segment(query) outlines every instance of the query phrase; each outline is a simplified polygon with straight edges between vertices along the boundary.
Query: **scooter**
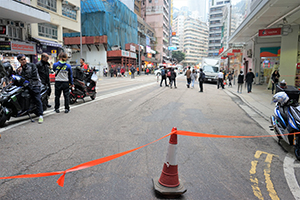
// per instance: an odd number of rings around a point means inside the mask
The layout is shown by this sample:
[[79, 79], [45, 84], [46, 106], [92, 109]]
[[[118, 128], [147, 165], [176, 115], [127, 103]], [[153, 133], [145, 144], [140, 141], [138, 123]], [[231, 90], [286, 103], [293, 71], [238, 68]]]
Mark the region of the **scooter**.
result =
[[[73, 76], [74, 87], [70, 87], [70, 104], [75, 104], [73, 103], [77, 102], [77, 99], [81, 99], [85, 102], [84, 98], [87, 96], [89, 96], [93, 101], [96, 97], [96, 85], [97, 77], [95, 73], [97, 73], [95, 71], [85, 72], [79, 71], [82, 69], [77, 68], [73, 70], [75, 72]], [[81, 78], [81, 73], [84, 73], [83, 78]]]
[[270, 118], [271, 123], [270, 130], [274, 131], [278, 138], [278, 145], [283, 140], [288, 144], [294, 146], [294, 152], [297, 159], [300, 160], [300, 138], [299, 134], [292, 134], [300, 132], [300, 107], [298, 103], [299, 95], [299, 90], [298, 90], [292, 86], [288, 86], [288, 87], [284, 89], [282, 88], [273, 96], [273, 100], [276, 104], [274, 110], [274, 114]]
[[[37, 112], [36, 106], [33, 102], [33, 100], [30, 96], [29, 90], [28, 88], [29, 82], [20, 76], [16, 75], [12, 75], [12, 82], [2, 89], [0, 93], [0, 127], [4, 126], [6, 121], [10, 120], [11, 117], [20, 117], [28, 115], [32, 122], [34, 122], [30, 114], [34, 114], [37, 115], [36, 110]], [[47, 108], [48, 96], [47, 92], [49, 88], [48, 86], [42, 85], [41, 90], [41, 99], [43, 107], [44, 112]]]

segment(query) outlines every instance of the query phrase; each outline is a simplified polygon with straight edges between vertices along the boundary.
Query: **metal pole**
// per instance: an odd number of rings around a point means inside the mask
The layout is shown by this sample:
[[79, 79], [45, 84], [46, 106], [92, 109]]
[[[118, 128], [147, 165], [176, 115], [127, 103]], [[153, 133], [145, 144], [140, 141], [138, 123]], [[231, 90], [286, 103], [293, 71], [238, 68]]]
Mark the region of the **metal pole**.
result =
[[82, 23], [81, 11], [82, 7], [81, 9], [82, 6], [80, 4], [80, 58], [82, 58], [82, 24], [81, 21]]
[[141, 55], [140, 50], [140, 36], [138, 33], [139, 37], [139, 43], [138, 41], [139, 45], [138, 43], [139, 47], [139, 73], [141, 73], [141, 57], [140, 53]]

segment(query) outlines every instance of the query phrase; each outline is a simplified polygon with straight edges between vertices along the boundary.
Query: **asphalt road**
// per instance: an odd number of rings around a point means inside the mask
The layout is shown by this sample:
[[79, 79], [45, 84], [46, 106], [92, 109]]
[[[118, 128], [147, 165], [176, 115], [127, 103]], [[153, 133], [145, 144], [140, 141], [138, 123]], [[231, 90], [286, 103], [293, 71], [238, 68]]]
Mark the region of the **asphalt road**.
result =
[[[142, 76], [135, 79], [125, 78], [105, 78], [99, 81], [97, 98], [93, 101], [87, 98], [85, 104], [81, 101], [71, 106], [71, 112], [67, 114], [63, 113], [56, 114], [52, 109], [45, 113], [44, 124], [31, 123], [28, 119], [15, 121], [1, 130], [0, 151], [0, 177], [24, 174], [32, 174], [45, 172], [62, 171], [82, 163], [132, 149], [149, 143], [169, 133], [173, 127], [188, 131], [226, 135], [256, 136], [267, 135], [266, 131], [243, 110], [239, 106], [242, 102], [237, 98], [228, 95], [223, 89], [216, 90], [216, 85], [210, 84], [204, 84], [204, 93], [199, 93], [198, 85], [193, 89], [186, 89], [184, 75], [178, 78], [178, 88], [159, 87], [154, 76]], [[229, 139], [178, 136], [177, 159], [179, 170], [179, 177], [188, 191], [179, 199], [294, 199], [288, 187], [283, 170], [283, 161], [286, 154], [273, 138]], [[27, 179], [18, 179], [0, 180], [0, 199], [138, 199], [162, 199], [153, 190], [152, 178], [160, 176], [166, 157], [168, 145], [168, 137], [153, 144], [114, 160], [86, 169], [66, 174], [64, 187], [58, 186], [56, 182], [59, 176]], [[49, 103], [53, 104], [53, 97]]]

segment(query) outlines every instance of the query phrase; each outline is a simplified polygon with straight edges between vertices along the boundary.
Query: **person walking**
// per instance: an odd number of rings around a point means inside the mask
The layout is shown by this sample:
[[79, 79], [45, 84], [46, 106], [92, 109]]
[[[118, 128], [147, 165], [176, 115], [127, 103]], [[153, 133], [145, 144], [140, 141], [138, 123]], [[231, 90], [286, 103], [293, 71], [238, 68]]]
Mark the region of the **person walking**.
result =
[[223, 77], [224, 79], [224, 75], [221, 69], [218, 74], [218, 80], [217, 84], [217, 88], [218, 90], [221, 85], [222, 89], [224, 89], [223, 79], [224, 81]]
[[251, 68], [250, 68], [248, 73], [246, 75], [246, 81], [248, 93], [251, 93], [252, 89], [252, 86], [253, 80], [255, 77], [254, 73], [253, 73]]
[[194, 84], [196, 79], [197, 79], [197, 74], [195, 69], [193, 69], [191, 75], [191, 88], [194, 88]]
[[161, 77], [160, 87], [162, 87], [162, 83], [164, 79], [165, 82], [165, 86], [168, 87], [166, 77], [167, 79], [167, 73], [166, 75], [167, 71], [165, 65], [164, 67], [161, 71], [161, 75], [162, 79]]
[[233, 74], [230, 70], [229, 72], [228, 75], [227, 79], [228, 77], [228, 83], [229, 81], [228, 86], [229, 88], [231, 86], [232, 88], [232, 82], [231, 82], [233, 78]]
[[17, 69], [16, 73], [24, 78], [25, 80], [29, 81], [29, 83], [28, 87], [30, 94], [33, 99], [37, 109], [37, 114], [39, 117], [38, 123], [43, 123], [43, 107], [42, 105], [40, 91], [41, 93], [41, 83], [37, 68], [35, 64], [31, 63], [27, 63], [26, 58], [24, 54], [20, 54], [17, 56], [17, 60], [20, 62], [21, 66]]
[[198, 82], [199, 80], [199, 85], [200, 91], [198, 92], [203, 92], [203, 83], [205, 79], [205, 72], [204, 74], [202, 67], [200, 70], [199, 77]]
[[279, 81], [280, 75], [278, 71], [279, 70], [275, 70], [272, 75], [271, 77], [272, 81], [272, 95], [274, 92], [274, 88], [275, 90], [276, 92], [276, 86], [277, 86]]
[[121, 77], [121, 68], [122, 67], [118, 66], [117, 71], [117, 77]]
[[137, 74], [139, 77], [140, 73], [140, 67], [137, 67], [136, 71], [137, 69]]
[[134, 76], [135, 70], [136, 70], [134, 66], [132, 66], [130, 70], [131, 72], [131, 79], [132, 79], [136, 78]]
[[192, 73], [190, 69], [190, 67], [188, 67], [188, 70], [186, 72], [187, 84], [187, 88], [190, 88], [191, 80], [191, 73]]
[[63, 91], [64, 99], [65, 113], [67, 113], [70, 111], [69, 102], [70, 104], [69, 95], [69, 84], [71, 84], [73, 88], [74, 87], [73, 82], [73, 75], [71, 66], [68, 64], [66, 62], [68, 58], [67, 54], [65, 52], [61, 52], [58, 57], [59, 57], [59, 61], [53, 64], [53, 69], [55, 73], [55, 113], [59, 113], [61, 91], [62, 93]]
[[121, 71], [121, 76], [124, 77], [125, 71], [125, 67], [124, 66], [122, 67], [120, 73]]
[[171, 68], [170, 73], [171, 73], [170, 78], [170, 84], [169, 82], [171, 90], [172, 89], [173, 81], [174, 83], [175, 90], [177, 88], [176, 83], [176, 75], [177, 77], [175, 70], [174, 72], [174, 68]]
[[[48, 86], [48, 91], [47, 93], [49, 97], [51, 93], [51, 87], [49, 75], [50, 65], [48, 61], [49, 59], [49, 57], [47, 53], [43, 53], [41, 56], [41, 61], [40, 61], [36, 64], [40, 78], [42, 84], [46, 86]], [[47, 99], [47, 107], [50, 108], [51, 106], [51, 104], [50, 106]]]
[[241, 70], [239, 75], [238, 76], [238, 86], [237, 93], [242, 93], [242, 88], [244, 81], [244, 75], [242, 70]]

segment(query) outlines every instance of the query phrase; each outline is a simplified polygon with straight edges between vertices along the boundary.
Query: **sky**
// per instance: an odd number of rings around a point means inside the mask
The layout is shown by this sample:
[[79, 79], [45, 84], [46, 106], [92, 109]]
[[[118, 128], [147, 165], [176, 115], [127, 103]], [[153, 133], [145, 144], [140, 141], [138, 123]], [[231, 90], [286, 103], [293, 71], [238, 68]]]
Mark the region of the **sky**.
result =
[[173, 6], [179, 9], [184, 6], [187, 6], [188, 5], [188, 1], [186, 0], [173, 0]]

